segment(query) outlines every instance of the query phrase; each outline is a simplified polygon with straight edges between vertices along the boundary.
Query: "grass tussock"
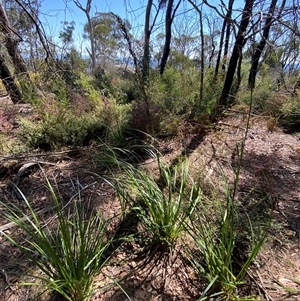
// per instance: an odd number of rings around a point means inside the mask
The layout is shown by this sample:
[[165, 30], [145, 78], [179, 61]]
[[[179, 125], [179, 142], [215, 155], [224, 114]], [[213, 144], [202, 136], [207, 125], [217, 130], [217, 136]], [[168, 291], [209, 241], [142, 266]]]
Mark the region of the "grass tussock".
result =
[[198, 201], [199, 191], [199, 187], [189, 176], [189, 170], [187, 162], [184, 162], [181, 167], [175, 167], [172, 169], [164, 165], [158, 160], [160, 175], [158, 179], [138, 169], [126, 166], [123, 171], [123, 176], [115, 182], [114, 186], [118, 194], [124, 210], [128, 209], [134, 211], [140, 220], [145, 232], [146, 237], [150, 238], [150, 244], [161, 247], [162, 249], [173, 248], [178, 240], [181, 234], [185, 229], [185, 223], [189, 218], [193, 212]]
[[14, 222], [24, 233], [25, 241], [12, 237], [14, 236], [2, 231], [1, 234], [3, 235], [24, 254], [38, 271], [27, 272], [34, 278], [39, 280], [33, 283], [23, 283], [23, 285], [35, 285], [39, 283], [44, 291], [56, 292], [67, 300], [72, 301], [82, 301], [89, 300], [94, 292], [94, 279], [101, 271], [106, 264], [109, 257], [106, 251], [110, 244], [110, 240], [107, 239], [107, 233], [106, 229], [107, 223], [103, 221], [99, 215], [94, 213], [87, 215], [87, 207], [80, 202], [80, 198], [72, 203], [68, 209], [64, 208], [53, 188], [47, 179], [46, 180], [52, 196], [54, 211], [57, 221], [56, 227], [52, 228], [40, 218], [30, 204], [30, 202], [23, 196], [29, 214], [26, 213], [17, 206], [10, 204], [8, 205], [1, 203], [7, 212], [6, 216], [8, 220]]

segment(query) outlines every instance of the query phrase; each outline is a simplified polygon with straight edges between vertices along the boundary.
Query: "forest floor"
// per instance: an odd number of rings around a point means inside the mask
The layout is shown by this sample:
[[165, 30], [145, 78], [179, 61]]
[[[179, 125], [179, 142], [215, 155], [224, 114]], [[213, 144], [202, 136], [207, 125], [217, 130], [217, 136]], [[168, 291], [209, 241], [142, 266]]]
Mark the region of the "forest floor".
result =
[[[252, 115], [247, 137], [239, 184], [238, 197], [248, 211], [257, 212], [257, 217], [263, 219], [261, 213], [267, 210], [272, 213], [272, 223], [265, 244], [248, 273], [250, 285], [246, 288], [247, 292], [257, 296], [257, 300], [300, 300], [300, 134], [288, 134], [273, 124], [273, 120], [268, 117]], [[96, 175], [105, 175], [105, 170], [101, 165], [101, 153], [93, 146], [57, 152], [39, 152], [0, 156], [0, 197], [2, 201], [24, 206], [22, 199], [11, 186], [11, 181], [15, 182], [35, 209], [42, 211], [41, 215], [46, 222], [54, 218], [51, 212], [51, 201], [44, 177], [36, 162], [38, 162], [53, 185], [57, 187], [63, 200], [70, 203], [77, 197], [80, 190], [81, 200], [92, 202], [105, 219], [112, 218], [111, 227], [124, 234], [133, 232], [136, 228], [130, 220], [120, 222], [120, 204], [111, 187]], [[104, 292], [100, 291], [93, 296], [92, 300], [107, 300], [118, 301], [131, 299], [136, 301], [149, 300], [196, 300], [204, 287], [186, 259], [182, 246], [188, 242], [181, 240], [171, 257], [160, 253], [143, 256], [138, 252], [139, 247], [136, 243], [125, 242], [115, 246], [115, 251], [110, 265], [104, 269], [104, 274], [96, 279], [96, 284], [100, 289], [110, 278], [121, 279], [120, 287], [116, 286]], [[173, 165], [184, 156], [188, 156], [189, 164], [195, 174], [199, 174], [208, 189], [212, 186], [219, 188], [225, 175], [232, 182], [238, 158], [237, 145], [240, 145], [245, 132], [246, 122], [246, 114], [233, 109], [214, 128], [205, 130], [197, 124], [183, 124], [178, 126], [178, 135], [172, 139], [157, 140], [157, 146], [166, 162]], [[0, 235], [0, 301], [32, 300], [37, 288], [33, 287], [16, 285], [29, 267], [23, 255], [10, 245], [4, 237]], [[9, 233], [18, 234], [17, 228], [9, 224], [0, 213], [0, 227]], [[156, 165], [155, 160], [147, 159], [142, 164], [155, 172]], [[4, 129], [13, 129], [14, 125], [11, 117], [6, 119], [6, 124], [2, 123]], [[50, 300], [46, 296], [37, 300]], [[23, 112], [25, 109], [18, 109], [18, 113]]]

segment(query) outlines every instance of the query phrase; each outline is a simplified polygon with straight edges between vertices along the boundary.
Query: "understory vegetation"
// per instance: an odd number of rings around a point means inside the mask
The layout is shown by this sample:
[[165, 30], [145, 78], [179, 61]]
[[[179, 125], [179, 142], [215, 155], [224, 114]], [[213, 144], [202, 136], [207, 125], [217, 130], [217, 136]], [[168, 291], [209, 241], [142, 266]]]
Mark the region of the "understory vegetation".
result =
[[[249, 217], [243, 221], [244, 227], [243, 233], [239, 230], [241, 218], [245, 218], [243, 211], [226, 185], [220, 195], [214, 197], [205, 195], [203, 185], [191, 171], [186, 160], [175, 166], [169, 168], [161, 159], [160, 155], [152, 150], [147, 151], [153, 155], [158, 167], [158, 175], [154, 176], [147, 170], [119, 159], [117, 155], [109, 158], [110, 174], [105, 180], [112, 186], [119, 198], [121, 211], [119, 215], [121, 222], [129, 216], [139, 224], [137, 232], [121, 236], [114, 230], [108, 230], [111, 220], [104, 220], [91, 204], [81, 201], [80, 192], [65, 205], [60, 198], [60, 194], [45, 176], [45, 180], [53, 202], [53, 217], [45, 223], [39, 212], [34, 210], [22, 192], [18, 190], [26, 205], [24, 209], [16, 205], [1, 202], [1, 206], [7, 220], [16, 224], [22, 232], [22, 239], [1, 229], [1, 234], [20, 250], [33, 265], [26, 274], [37, 281], [20, 283], [19, 285], [41, 285], [40, 295], [46, 292], [54, 292], [68, 300], [77, 301], [89, 300], [96, 292], [104, 291], [113, 286], [118, 286], [130, 300], [122, 286], [122, 279], [111, 278], [100, 286], [95, 280], [105, 267], [116, 264], [113, 258], [117, 249], [113, 246], [121, 241], [134, 242], [140, 246], [136, 252], [143, 254], [164, 254], [171, 258], [178, 247], [183, 248], [182, 252], [195, 272], [207, 288], [198, 291], [198, 300], [205, 300], [217, 296], [221, 300], [257, 300], [250, 296], [240, 296], [239, 287], [247, 282], [247, 272], [263, 244], [269, 225], [269, 211], [262, 225], [253, 223]], [[238, 249], [239, 244], [248, 244], [247, 248]], [[106, 152], [113, 153], [113, 149], [107, 149]]]
[[[39, 98], [34, 97], [28, 100], [33, 107], [31, 116], [18, 117], [16, 122], [19, 126], [15, 148], [11, 145], [6, 146], [5, 138], [1, 140], [1, 149], [16, 152], [20, 143], [28, 150], [34, 149], [51, 150], [67, 147], [86, 146], [95, 141], [107, 142], [112, 145], [119, 146], [127, 146], [129, 131], [140, 131], [158, 138], [175, 136], [179, 134], [180, 125], [189, 122], [200, 124], [204, 127], [209, 127], [211, 120], [215, 118], [218, 107], [218, 99], [221, 89], [221, 84], [214, 80], [208, 68], [202, 99], [199, 99], [199, 74], [194, 67], [189, 67], [178, 70], [170, 66], [162, 77], [154, 72], [149, 79], [151, 83], [146, 90], [147, 96], [143, 95], [137, 84], [138, 80], [133, 73], [130, 80], [123, 78], [116, 73], [110, 74], [105, 80], [106, 88], [99, 88], [99, 83], [86, 75], [77, 75], [76, 83], [81, 90], [76, 90], [71, 85], [69, 94], [59, 95], [54, 90], [50, 90]], [[251, 101], [253, 113], [270, 119], [270, 131], [274, 130], [278, 126], [282, 126], [288, 131], [297, 131], [300, 111], [298, 90], [292, 91], [295, 84], [295, 77], [286, 75], [285, 88], [278, 89], [274, 80], [274, 72], [270, 74], [258, 75], [259, 85], [251, 92], [243, 80], [238, 92], [234, 97], [235, 108], [248, 112]], [[1, 115], [3, 122], [9, 121], [10, 116]], [[5, 132], [5, 123], [3, 123], [3, 132]]]
[[[300, 171], [273, 164], [280, 156], [281, 143], [269, 151], [273, 154], [256, 154], [258, 168], [252, 173], [252, 161], [248, 159], [248, 166], [243, 164], [246, 146], [249, 141], [251, 123], [263, 118], [266, 125], [266, 135], [281, 130], [285, 133], [295, 133], [300, 131], [299, 8], [293, 1], [244, 1], [244, 8], [230, 0], [215, 7], [207, 1], [188, 0], [144, 1], [144, 17], [136, 18], [141, 8], [126, 10], [135, 25], [111, 12], [94, 11], [92, 0], [63, 2], [84, 14], [87, 23], [82, 24], [82, 33], [76, 30], [75, 22], [63, 21], [56, 37], [46, 30], [38, 16], [44, 1], [0, 0], [0, 82], [0, 160], [11, 160], [11, 166], [0, 165], [0, 218], [0, 241], [11, 247], [13, 255], [22, 253], [25, 269], [16, 272], [15, 286], [39, 287], [27, 294], [28, 300], [52, 300], [89, 301], [99, 294], [109, 301], [111, 288], [120, 292], [120, 300], [136, 300], [132, 293], [138, 286], [127, 287], [126, 282], [137, 270], [148, 269], [150, 262], [155, 260], [163, 265], [163, 284], [157, 289], [155, 299], [163, 299], [167, 278], [177, 273], [182, 285], [193, 281], [197, 289], [164, 299], [206, 301], [263, 300], [272, 300], [250, 274], [259, 266], [257, 258], [270, 234], [274, 205], [268, 198], [271, 191], [262, 186], [272, 186], [269, 175], [277, 173], [280, 186], [286, 174], [295, 175]], [[212, 152], [199, 168], [195, 168], [200, 155], [192, 161], [191, 156], [201, 143], [210, 144]], [[230, 142], [220, 129], [222, 125], [236, 130], [233, 150], [230, 154], [223, 150]], [[6, 270], [0, 266], [4, 294], [12, 286]], [[243, 171], [249, 173], [242, 179], [254, 178], [253, 187], [239, 187]], [[41, 181], [33, 188], [23, 179], [32, 173]], [[76, 193], [70, 197], [70, 186], [56, 180], [69, 178]], [[78, 179], [69, 174], [71, 153]], [[115, 270], [122, 269], [134, 256], [140, 264], [133, 264], [117, 274]], [[212, 140], [204, 138], [213, 132], [221, 149], [216, 149]], [[285, 154], [284, 159], [298, 160], [300, 147], [296, 146], [294, 157]], [[185, 270], [180, 273], [171, 265], [178, 259]], [[81, 196], [88, 186], [94, 187], [93, 195]], [[99, 210], [100, 201], [113, 206], [105, 211]], [[18, 184], [26, 184], [32, 195], [25, 194]], [[36, 187], [45, 189], [37, 198], [33, 192]], [[78, 175], [88, 178], [87, 186], [81, 184]], [[45, 172], [45, 166], [53, 169], [52, 177]], [[243, 126], [232, 124], [238, 119], [243, 120]], [[83, 168], [77, 160], [88, 160]], [[25, 160], [20, 167], [14, 158]], [[105, 189], [94, 188], [99, 182]], [[77, 33], [84, 41], [74, 39]], [[36, 166], [40, 173], [31, 172]], [[294, 177], [289, 184], [296, 185]], [[255, 156], [249, 150], [248, 157]]]
[[[54, 225], [46, 226], [24, 196], [27, 207], [25, 211], [16, 205], [1, 203], [7, 219], [15, 223], [24, 233], [25, 241], [3, 231], [3, 235], [22, 252], [33, 265], [29, 275], [37, 281], [19, 283], [23, 285], [43, 285], [45, 292], [55, 292], [67, 300], [78, 301], [89, 300], [95, 292], [104, 291], [110, 287], [117, 286], [126, 294], [126, 289], [122, 287], [122, 279], [112, 278], [100, 287], [93, 281], [110, 264], [116, 250], [113, 246], [121, 241], [133, 242], [139, 245], [139, 252], [168, 254], [169, 258], [180, 247], [204, 287], [198, 290], [197, 300], [257, 300], [255, 296], [243, 294], [241, 289], [249, 281], [248, 272], [261, 248], [266, 237], [270, 223], [271, 209], [265, 213], [264, 220], [259, 222], [248, 214], [235, 197], [243, 154], [242, 149], [238, 147], [239, 167], [235, 169], [234, 187], [230, 189], [226, 182], [233, 180], [224, 178], [224, 185], [222, 189], [212, 187], [207, 191], [198, 175], [190, 171], [188, 159], [183, 157], [176, 163], [170, 166], [163, 161], [157, 150], [145, 148], [148, 143], [157, 139], [171, 139], [181, 135], [180, 128], [186, 124], [195, 124], [206, 131], [214, 126], [210, 120], [215, 117], [221, 86], [207, 75], [203, 96], [199, 101], [199, 76], [194, 66], [177, 70], [170, 65], [163, 76], [151, 73], [151, 83], [146, 89], [147, 99], [139, 89], [134, 73], [129, 81], [116, 73], [107, 74], [104, 82], [92, 76], [76, 74], [76, 84], [70, 86], [68, 93], [59, 93], [55, 90], [50, 90], [51, 95], [31, 99], [32, 112], [16, 119], [18, 126], [15, 142], [5, 146], [8, 140], [1, 140], [3, 153], [20, 151], [20, 144], [27, 151], [53, 151], [81, 147], [101, 149], [103, 155], [99, 164], [109, 171], [105, 180], [113, 187], [120, 201], [120, 220], [125, 219], [129, 216], [139, 224], [137, 233], [121, 236], [108, 229], [110, 221], [104, 220], [97, 211], [82, 204], [80, 196], [69, 205], [64, 205], [49, 180], [45, 178], [53, 199], [55, 219]], [[236, 105], [229, 109], [243, 112], [248, 119], [253, 114], [266, 117], [268, 130], [273, 131], [279, 126], [283, 126], [288, 130], [295, 130], [299, 125], [299, 95], [287, 91], [293, 87], [293, 77], [286, 79], [287, 90], [278, 90], [271, 76], [257, 75], [261, 80], [255, 90], [249, 90], [243, 82], [234, 99]], [[156, 174], [140, 165], [149, 155], [157, 161]], [[39, 82], [39, 74], [34, 78]], [[244, 231], [239, 231], [242, 223]]]

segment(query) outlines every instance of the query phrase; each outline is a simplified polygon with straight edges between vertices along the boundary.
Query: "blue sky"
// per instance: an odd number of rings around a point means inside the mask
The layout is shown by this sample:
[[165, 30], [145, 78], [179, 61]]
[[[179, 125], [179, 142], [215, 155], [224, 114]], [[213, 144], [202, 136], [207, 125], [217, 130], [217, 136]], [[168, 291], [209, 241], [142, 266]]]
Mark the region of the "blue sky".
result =
[[[46, 31], [54, 43], [59, 44], [59, 33], [63, 27], [62, 22], [66, 21], [70, 22], [74, 21], [76, 25], [73, 37], [76, 47], [82, 50], [86, 48], [86, 42], [83, 38], [83, 28], [87, 21], [85, 14], [75, 5], [73, 0], [43, 0], [42, 2], [40, 18]], [[92, 0], [92, 11], [91, 16], [94, 16], [95, 12], [107, 12], [111, 11], [119, 15], [123, 18], [127, 18], [132, 26], [131, 33], [137, 39], [142, 36], [144, 23], [144, 14], [148, 0]], [[185, 19], [181, 26], [186, 27], [198, 21], [194, 18], [198, 14], [193, 10], [192, 12], [190, 5], [184, 0], [181, 12], [179, 9], [178, 14]], [[163, 14], [161, 14], [157, 20], [158, 28], [163, 28], [164, 22], [162, 18]], [[215, 4], [220, 10], [220, 0], [209, 0], [209, 2]], [[243, 0], [235, 0], [236, 5], [240, 7], [243, 6]], [[78, 0], [84, 8], [86, 5], [86, 0]], [[160, 32], [157, 31], [153, 31], [153, 37]], [[188, 12], [181, 15], [182, 11]]]
[[[86, 22], [85, 14], [74, 4], [73, 0], [43, 0], [41, 8], [41, 20], [46, 30], [54, 40], [57, 40], [59, 33], [62, 28], [62, 22], [66, 21], [70, 22], [74, 21], [76, 24], [76, 28], [74, 33], [75, 43], [80, 43], [82, 40], [83, 27]], [[127, 18], [132, 24], [138, 24], [137, 19], [142, 21], [141, 17], [145, 9], [146, 0], [92, 0], [92, 15], [96, 12], [107, 12], [111, 11], [119, 15], [123, 18]], [[86, 4], [86, 0], [79, 0], [79, 1], [85, 9]]]

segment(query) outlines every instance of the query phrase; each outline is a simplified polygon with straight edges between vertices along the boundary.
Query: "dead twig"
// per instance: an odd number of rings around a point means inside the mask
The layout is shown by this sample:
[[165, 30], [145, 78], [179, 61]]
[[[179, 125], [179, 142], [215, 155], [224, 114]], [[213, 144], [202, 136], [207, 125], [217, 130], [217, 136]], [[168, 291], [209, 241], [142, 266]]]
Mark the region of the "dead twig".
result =
[[274, 301], [274, 299], [269, 295], [265, 289], [264, 289], [262, 280], [260, 275], [258, 271], [256, 271], [258, 277], [260, 281], [260, 283], [251, 275], [249, 271], [247, 271], [247, 274], [248, 276], [255, 284], [259, 289], [260, 291], [266, 299], [268, 301]]

